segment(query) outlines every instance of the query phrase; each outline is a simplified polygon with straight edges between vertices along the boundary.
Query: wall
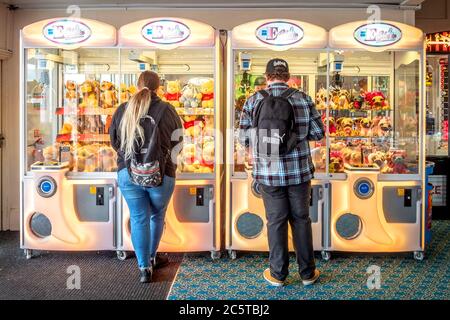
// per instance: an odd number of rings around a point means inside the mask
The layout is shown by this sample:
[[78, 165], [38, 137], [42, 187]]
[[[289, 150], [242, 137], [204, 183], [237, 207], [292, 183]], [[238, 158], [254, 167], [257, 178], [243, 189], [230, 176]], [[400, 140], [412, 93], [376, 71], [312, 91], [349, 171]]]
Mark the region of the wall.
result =
[[[12, 35], [13, 17], [12, 12], [10, 12], [4, 4], [0, 4], [0, 133], [4, 134], [4, 123], [6, 108], [7, 103], [5, 103], [7, 88], [6, 74], [3, 70], [7, 58], [8, 60], [11, 54], [9, 50], [12, 43]], [[3, 224], [10, 224], [6, 221], [9, 217], [10, 211], [5, 209], [7, 195], [2, 192], [4, 184], [3, 173], [6, 169], [2, 166], [0, 170], [0, 197], [1, 201], [0, 214], [0, 231]], [[0, 148], [0, 163], [4, 164], [5, 150]]]
[[[244, 9], [210, 9], [206, 10], [196, 9], [168, 9], [143, 10], [107, 9], [97, 10], [87, 9], [81, 11], [81, 16], [106, 22], [118, 27], [124, 24], [141, 19], [161, 16], [191, 18], [207, 23], [218, 29], [231, 29], [236, 25], [253, 20], [267, 18], [287, 18], [300, 20], [320, 25], [327, 29], [346, 22], [367, 19], [366, 11], [361, 9]], [[64, 11], [40, 10], [19, 10], [14, 13], [14, 26], [13, 43], [14, 55], [6, 64], [4, 72], [8, 75], [5, 120], [5, 129], [7, 137], [6, 155], [3, 167], [5, 175], [4, 180], [8, 188], [5, 192], [6, 196], [5, 207], [6, 213], [10, 218], [6, 228], [15, 230], [19, 229], [19, 191], [20, 181], [18, 164], [19, 160], [19, 74], [19, 34], [22, 27], [33, 22], [52, 17], [67, 16]], [[390, 20], [414, 24], [414, 12], [410, 11], [390, 10], [383, 10], [381, 19]]]
[[416, 26], [422, 29], [425, 33], [429, 33], [443, 31], [450, 31], [450, 0], [426, 0], [422, 5], [422, 9], [416, 12]]

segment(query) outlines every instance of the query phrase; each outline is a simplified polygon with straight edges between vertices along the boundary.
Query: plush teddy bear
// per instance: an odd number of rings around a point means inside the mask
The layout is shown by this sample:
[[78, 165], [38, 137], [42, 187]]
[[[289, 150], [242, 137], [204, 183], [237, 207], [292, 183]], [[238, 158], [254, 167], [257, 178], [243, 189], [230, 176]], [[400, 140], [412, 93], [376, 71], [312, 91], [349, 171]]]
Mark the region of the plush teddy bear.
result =
[[65, 89], [66, 89], [65, 98], [69, 100], [75, 100], [78, 98], [77, 91], [77, 86], [75, 82], [73, 81], [68, 80], [67, 82], [66, 80]]
[[113, 83], [108, 81], [103, 81], [101, 84], [101, 94], [100, 98], [102, 107], [105, 108], [111, 108], [115, 107], [118, 101], [117, 98], [115, 87]]
[[183, 148], [180, 154], [180, 159], [179, 161], [184, 172], [194, 172], [198, 169], [199, 165], [199, 153], [197, 149], [196, 144], [194, 143], [185, 142], [183, 145]]
[[181, 96], [181, 92], [179, 81], [167, 81], [167, 86], [166, 91], [164, 95], [164, 100], [168, 102], [177, 108], [181, 106], [179, 100]]
[[188, 84], [183, 88], [181, 96], [179, 100], [183, 107], [188, 108], [196, 108], [200, 105], [201, 101], [202, 94], [201, 94], [196, 86], [189, 84]]
[[201, 104], [203, 108], [213, 108], [214, 106], [214, 83], [213, 79], [209, 79], [201, 84], [201, 89], [200, 89], [202, 96], [201, 94], [201, 99], [202, 103]]
[[82, 98], [82, 103], [81, 101], [80, 107], [84, 107], [91, 108], [98, 107], [99, 96], [98, 91], [97, 82], [89, 80], [85, 80], [80, 86], [80, 90]]
[[203, 142], [202, 151], [202, 156], [201, 167], [200, 169], [202, 173], [208, 173], [213, 172], [214, 168], [214, 159], [215, 161], [214, 154], [214, 140], [212, 139], [205, 139], [207, 140]]
[[181, 119], [183, 119], [184, 135], [192, 138], [196, 138], [201, 136], [204, 125], [204, 121], [202, 117], [198, 118], [196, 115], [186, 115]]

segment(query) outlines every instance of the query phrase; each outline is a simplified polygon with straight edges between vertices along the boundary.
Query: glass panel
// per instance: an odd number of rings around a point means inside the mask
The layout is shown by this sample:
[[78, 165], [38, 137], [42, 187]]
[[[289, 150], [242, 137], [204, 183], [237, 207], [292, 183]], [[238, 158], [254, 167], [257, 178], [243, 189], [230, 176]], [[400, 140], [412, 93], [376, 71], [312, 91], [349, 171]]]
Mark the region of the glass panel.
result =
[[446, 156], [449, 154], [448, 143], [449, 90], [448, 56], [446, 55], [427, 56], [426, 94], [426, 133], [427, 137], [426, 150], [427, 155], [434, 156]]
[[[234, 53], [234, 95], [235, 103], [233, 112], [234, 128], [233, 161], [234, 173], [244, 172], [247, 164], [252, 162], [243, 146], [239, 142], [239, 122], [243, 106], [247, 98], [257, 91], [265, 87], [265, 81], [264, 74], [266, 65], [269, 60], [273, 58], [280, 58], [284, 59], [288, 62], [291, 74], [291, 78], [288, 82], [290, 87], [294, 87], [307, 93], [311, 96], [313, 100], [316, 95], [316, 88], [320, 85], [326, 88], [326, 61], [323, 69], [319, 67], [326, 57], [326, 53], [322, 53], [310, 51], [302, 51], [290, 50], [282, 52], [277, 52], [266, 50], [236, 50]], [[325, 152], [326, 141], [324, 138], [323, 141], [310, 143], [313, 158], [316, 168], [316, 172], [325, 172], [325, 160], [322, 159]], [[251, 62], [246, 66], [245, 60]]]
[[[397, 53], [395, 61], [393, 52], [381, 52], [377, 53], [356, 51], [346, 51], [330, 53], [330, 88], [329, 92], [330, 108], [329, 126], [330, 144], [330, 159], [329, 169], [330, 173], [343, 172], [345, 167], [361, 168], [378, 167], [382, 173], [417, 173], [418, 147], [418, 123], [416, 122], [419, 99], [419, 55], [415, 52]], [[343, 69], [334, 69], [334, 61], [342, 60]], [[395, 80], [391, 77], [395, 73]]]
[[182, 120], [184, 128], [184, 141], [183, 148], [178, 160], [178, 171], [188, 173], [210, 173], [214, 171], [214, 162], [215, 156], [214, 145], [214, 49], [183, 49], [170, 50], [121, 50], [121, 58], [122, 78], [120, 82], [121, 94], [121, 101], [126, 101], [136, 89], [136, 83], [140, 73], [144, 70], [152, 70], [159, 73], [162, 83], [159, 93], [160, 97], [173, 105], [176, 109]]
[[118, 79], [118, 50], [112, 49], [80, 49], [74, 50], [50, 49], [26, 49], [26, 87], [27, 169], [35, 162], [51, 163], [55, 161], [69, 161], [70, 169], [77, 172], [93, 172], [116, 171], [116, 156], [114, 151], [111, 147], [108, 131], [112, 116], [118, 105], [117, 91]]

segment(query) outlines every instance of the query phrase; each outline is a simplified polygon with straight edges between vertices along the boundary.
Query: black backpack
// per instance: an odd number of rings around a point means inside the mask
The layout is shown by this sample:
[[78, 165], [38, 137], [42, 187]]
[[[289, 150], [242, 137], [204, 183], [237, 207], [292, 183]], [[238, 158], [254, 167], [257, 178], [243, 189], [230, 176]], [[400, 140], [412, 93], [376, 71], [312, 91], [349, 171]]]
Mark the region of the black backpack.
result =
[[[159, 123], [167, 106], [163, 103], [159, 103], [151, 107], [148, 114], [141, 120], [141, 124], [145, 129], [150, 131], [150, 133], [145, 135], [146, 140], [140, 149], [137, 142], [135, 142], [135, 149], [140, 151], [133, 153], [131, 159], [127, 162], [127, 166], [131, 182], [138, 186], [147, 187], [156, 187], [162, 184], [165, 170], [165, 166], [170, 154], [170, 150], [163, 150], [160, 139], [159, 127]], [[155, 108], [156, 110], [152, 112]]]
[[256, 106], [253, 113], [253, 128], [254, 128], [252, 140], [257, 152], [258, 156], [263, 157], [274, 157], [286, 155], [297, 146], [297, 136], [294, 130], [295, 126], [295, 113], [293, 105], [287, 100], [297, 90], [292, 88], [288, 88], [279, 96], [270, 95], [267, 91], [263, 90], [259, 91], [264, 97]]

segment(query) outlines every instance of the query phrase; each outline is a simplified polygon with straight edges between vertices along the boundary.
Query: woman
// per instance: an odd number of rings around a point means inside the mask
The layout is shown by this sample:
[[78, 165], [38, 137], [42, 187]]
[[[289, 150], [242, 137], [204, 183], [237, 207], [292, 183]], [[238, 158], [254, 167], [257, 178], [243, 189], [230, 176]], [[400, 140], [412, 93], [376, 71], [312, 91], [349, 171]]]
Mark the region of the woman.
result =
[[160, 85], [160, 80], [156, 73], [149, 71], [145, 71], [139, 77], [137, 85], [139, 91], [133, 95], [128, 102], [120, 105], [113, 117], [110, 129], [111, 143], [118, 155], [118, 185], [130, 209], [131, 237], [140, 270], [140, 281], [146, 283], [151, 281], [153, 270], [168, 263], [167, 257], [157, 257], [156, 253], [163, 231], [165, 215], [168, 203], [174, 190], [175, 182], [176, 163], [172, 162], [173, 156], [168, 159], [164, 169], [162, 184], [157, 187], [151, 188], [142, 187], [132, 183], [128, 172], [127, 165], [130, 161], [133, 154], [141, 152], [136, 148], [145, 148], [143, 141], [148, 141], [151, 130], [151, 122], [144, 119], [149, 115], [154, 115], [158, 108], [165, 108], [158, 126], [162, 149], [171, 151], [182, 139], [182, 134], [178, 141], [172, 141], [171, 137], [175, 130], [181, 131], [182, 125], [179, 117], [173, 107], [159, 98], [156, 93]]

